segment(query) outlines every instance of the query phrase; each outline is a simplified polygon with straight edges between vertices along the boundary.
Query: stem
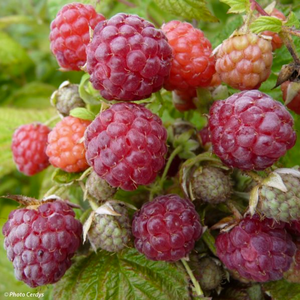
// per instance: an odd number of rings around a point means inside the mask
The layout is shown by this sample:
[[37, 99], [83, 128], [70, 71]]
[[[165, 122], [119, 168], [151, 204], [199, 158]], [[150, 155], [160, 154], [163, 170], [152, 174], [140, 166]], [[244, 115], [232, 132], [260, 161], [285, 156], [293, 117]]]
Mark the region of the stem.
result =
[[122, 3], [127, 6], [133, 8], [137, 7], [136, 6], [136, 5], [128, 1], [124, 0], [118, 0], [118, 2]]
[[262, 179], [261, 177], [252, 171], [246, 171], [245, 174], [249, 176], [251, 178], [258, 183], [261, 183]]
[[[292, 33], [290, 32], [291, 30], [287, 27], [285, 27], [284, 26], [283, 31], [282, 30], [279, 34], [282, 40], [286, 46], [288, 50], [293, 58], [293, 59], [296, 64], [300, 64], [300, 60], [297, 53], [294, 43], [289, 33]], [[300, 37], [300, 33], [299, 31], [296, 35]]]
[[255, 0], [249, 0], [253, 8], [255, 7], [256, 10], [263, 16], [270, 16]]
[[199, 284], [190, 268], [186, 261], [183, 259], [181, 259], [181, 261], [185, 268], [194, 286], [194, 290], [195, 290], [197, 296], [202, 296], [204, 295]]
[[162, 187], [163, 183], [164, 182], [167, 175], [169, 169], [173, 160], [178, 153], [182, 150], [182, 146], [180, 145], [176, 148], [175, 148], [169, 157], [166, 165], [164, 169], [164, 171], [161, 178], [159, 182], [159, 186]]
[[53, 194], [59, 190], [60, 188], [60, 186], [56, 185], [52, 187], [45, 193], [44, 198], [45, 198]]
[[57, 115], [50, 118], [50, 119], [43, 123], [45, 126], [48, 126], [53, 122], [58, 119], [61, 119], [59, 115]]
[[234, 217], [238, 220], [241, 220], [242, 219], [242, 215], [241, 214], [232, 202], [228, 201], [227, 200], [226, 204], [229, 210], [233, 213]]
[[211, 234], [209, 231], [210, 230], [206, 230], [202, 235], [202, 237], [201, 237], [212, 253], [216, 256], [217, 254], [215, 244], [215, 239]]

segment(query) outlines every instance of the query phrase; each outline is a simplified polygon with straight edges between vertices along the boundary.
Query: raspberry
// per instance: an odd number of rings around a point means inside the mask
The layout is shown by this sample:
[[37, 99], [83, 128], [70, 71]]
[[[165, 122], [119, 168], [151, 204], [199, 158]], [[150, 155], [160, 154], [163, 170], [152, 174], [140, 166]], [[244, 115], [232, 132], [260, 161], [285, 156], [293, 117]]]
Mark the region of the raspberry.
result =
[[[282, 94], [285, 104], [289, 109], [293, 111], [297, 114], [300, 115], [300, 84], [299, 82], [295, 82], [285, 81], [281, 86]], [[287, 99], [290, 98], [292, 99]]]
[[274, 187], [267, 186], [263, 185], [259, 190], [259, 200], [257, 208], [260, 213], [269, 218], [271, 218], [277, 221], [289, 222], [294, 221], [300, 219], [300, 178], [292, 174], [279, 174], [287, 190], [288, 191], [284, 192]]
[[199, 239], [202, 233], [202, 227], [200, 223], [198, 214], [195, 210], [194, 206], [190, 200], [180, 198], [178, 195], [172, 194], [157, 197], [151, 202], [146, 203], [142, 206], [141, 210], [135, 213], [133, 218], [132, 231], [135, 238], [135, 246], [137, 250], [145, 255], [149, 260], [176, 261], [188, 255], [193, 248], [196, 240]]
[[117, 103], [98, 115], [88, 128], [85, 135], [86, 157], [89, 164], [100, 177], [104, 179], [113, 187], [120, 187], [125, 190], [132, 190], [136, 189], [138, 185], [146, 185], [151, 183], [155, 180], [157, 173], [161, 170], [164, 165], [165, 161], [164, 157], [167, 151], [166, 143], [167, 133], [159, 117], [141, 105], [130, 103]]
[[200, 130], [198, 134], [200, 138], [200, 141], [202, 146], [205, 150], [209, 150], [211, 147], [211, 140], [208, 125], [206, 125]]
[[138, 100], [148, 98], [152, 93], [161, 89], [165, 80], [169, 75], [172, 57], [172, 51], [165, 36], [161, 30], [155, 29], [154, 25], [136, 15], [130, 15], [121, 13], [114, 16], [109, 20], [101, 22], [95, 29], [92, 41], [87, 48], [87, 71], [91, 75], [90, 80], [96, 90], [99, 90], [102, 97], [108, 100]]
[[118, 204], [111, 204], [115, 212], [119, 213], [122, 216], [102, 215], [96, 215], [94, 220], [88, 232], [88, 237], [91, 244], [95, 251], [100, 248], [110, 252], [117, 252], [125, 248], [129, 241], [131, 236], [131, 230], [130, 221], [129, 217], [128, 212], [124, 205]]
[[189, 89], [187, 90], [177, 90], [173, 91], [172, 96], [172, 101], [176, 109], [182, 112], [194, 109], [196, 109], [196, 104], [195, 106], [194, 100], [197, 96], [197, 94], [196, 89]]
[[83, 137], [85, 131], [87, 127], [91, 122], [70, 116], [64, 118], [58, 123], [56, 125], [51, 132], [48, 137], [48, 144], [46, 152], [49, 157], [49, 161], [53, 166], [61, 169], [67, 172], [78, 172], [83, 171], [88, 168], [88, 164], [85, 158], [85, 151], [84, 144], [80, 141]]
[[116, 193], [116, 188], [111, 187], [105, 180], [98, 176], [96, 172], [93, 171], [89, 176], [86, 182], [86, 189], [89, 194], [93, 197], [97, 199], [99, 202], [107, 200], [111, 197]]
[[[283, 42], [277, 33], [275, 33], [271, 31], [265, 31], [261, 33], [263, 35], [272, 37], [272, 42], [271, 40], [272, 47], [272, 51], [274, 51], [277, 49], [281, 48], [283, 44]], [[285, 21], [286, 19], [285, 15], [280, 11], [275, 8], [274, 8], [271, 14], [270, 15], [279, 19]]]
[[58, 90], [53, 93], [51, 97], [51, 102], [56, 108], [59, 113], [64, 117], [69, 115], [71, 110], [78, 107], [85, 107], [85, 104], [79, 94], [78, 88], [78, 84], [70, 84], [70, 82], [66, 81], [60, 86]]
[[11, 147], [14, 161], [19, 171], [23, 173], [28, 176], [31, 176], [43, 170], [49, 166], [49, 160], [46, 154], [47, 140], [49, 132], [51, 131], [50, 128], [42, 124], [36, 123], [30, 124], [23, 125], [16, 129], [13, 135], [12, 139], [12, 143]]
[[74, 218], [75, 213], [65, 202], [57, 200], [53, 202], [49, 202], [42, 204], [36, 209], [23, 208], [14, 210], [10, 213], [9, 218], [2, 230], [5, 237], [4, 246], [7, 252], [8, 259], [13, 262], [16, 278], [21, 281], [32, 287], [55, 283], [60, 279], [71, 265], [71, 259], [81, 242], [82, 226], [80, 222]]
[[277, 223], [271, 219], [260, 220], [259, 215], [254, 215], [252, 218], [248, 216], [241, 220], [239, 224], [233, 228], [230, 232], [222, 233], [217, 237], [216, 242], [217, 254], [220, 259], [228, 269], [237, 271], [244, 278], [259, 282], [264, 282], [282, 279], [284, 272], [288, 270], [293, 260], [296, 249], [291, 237], [284, 228], [285, 223]]
[[294, 259], [291, 266], [289, 270], [285, 272], [283, 277], [287, 280], [287, 281], [295, 283], [300, 283], [300, 241], [296, 239], [295, 244], [297, 248], [296, 255], [295, 253]]
[[262, 83], [268, 78], [271, 72], [271, 68], [273, 59], [271, 42], [264, 39], [252, 33], [231, 37], [223, 42], [217, 53], [216, 68], [217, 73], [219, 74], [222, 81], [234, 88], [241, 90], [258, 89]]
[[212, 47], [210, 41], [206, 38], [201, 30], [194, 28], [191, 24], [184, 22], [174, 20], [162, 26], [162, 30], [166, 35], [173, 52], [173, 60], [169, 78], [165, 82], [164, 87], [168, 90], [185, 90], [191, 88], [210, 86], [215, 70], [215, 60], [212, 54]]
[[286, 224], [285, 229], [293, 236], [300, 237], [300, 220], [296, 220]]
[[271, 165], [287, 152], [286, 151], [293, 147], [296, 141], [296, 134], [293, 130], [293, 118], [279, 101], [274, 101], [271, 97], [257, 90], [251, 91], [244, 91], [233, 95], [223, 101], [216, 101], [212, 106], [210, 110], [209, 127], [214, 154], [217, 154], [226, 165], [246, 170], [263, 170]]
[[200, 167], [196, 169], [193, 173], [191, 181], [191, 186], [194, 197], [198, 200], [206, 202], [213, 204], [216, 204], [221, 202], [225, 202], [230, 196], [232, 192], [232, 183], [230, 177], [223, 172], [220, 168], [206, 166], [208, 167]]
[[90, 34], [89, 32], [90, 28], [94, 29], [97, 24], [106, 19], [102, 14], [97, 14], [94, 8], [90, 5], [86, 5], [79, 3], [73, 3], [63, 6], [62, 8], [58, 13], [56, 17], [52, 22], [50, 26], [50, 47], [53, 54], [55, 55], [59, 65], [66, 70], [75, 70], [79, 71], [86, 62], [86, 47], [90, 41]]

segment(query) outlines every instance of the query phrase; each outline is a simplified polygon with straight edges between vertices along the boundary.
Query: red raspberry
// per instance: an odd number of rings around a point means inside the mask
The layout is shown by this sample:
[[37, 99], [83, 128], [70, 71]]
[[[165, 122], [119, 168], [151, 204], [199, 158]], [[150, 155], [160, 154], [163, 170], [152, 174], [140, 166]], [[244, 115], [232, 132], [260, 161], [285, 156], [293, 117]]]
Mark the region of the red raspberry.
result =
[[142, 206], [141, 210], [135, 213], [133, 218], [132, 231], [135, 238], [135, 246], [137, 250], [145, 255], [149, 260], [176, 261], [188, 255], [194, 247], [195, 241], [199, 239], [202, 233], [202, 227], [199, 220], [199, 217], [191, 201], [186, 199], [182, 199], [178, 195], [172, 194], [157, 197], [151, 202], [146, 203]]
[[61, 169], [67, 172], [79, 172], [83, 171], [89, 167], [87, 162], [85, 158], [85, 148], [83, 143], [81, 140], [87, 127], [91, 122], [70, 116], [64, 118], [58, 123], [56, 125], [51, 132], [48, 137], [48, 144], [46, 152], [49, 157], [49, 161], [53, 166]]
[[300, 237], [300, 220], [297, 220], [293, 221], [289, 222], [291, 223], [286, 223], [285, 229], [293, 236]]
[[79, 71], [86, 62], [86, 47], [90, 40], [90, 28], [94, 29], [97, 24], [106, 19], [102, 14], [97, 14], [94, 8], [90, 5], [86, 5], [79, 3], [72, 3], [64, 6], [58, 13], [56, 17], [52, 22], [50, 28], [51, 29], [50, 36], [50, 47], [58, 62], [61, 67], [67, 70], [75, 70]]
[[[295, 82], [285, 81], [281, 86], [282, 94], [285, 104], [289, 109], [293, 111], [297, 114], [300, 115], [300, 84], [299, 82]], [[288, 103], [287, 104], [288, 96], [292, 96], [292, 100]]]
[[281, 279], [284, 272], [288, 270], [293, 260], [296, 249], [291, 237], [284, 228], [285, 223], [277, 223], [271, 219], [260, 220], [259, 215], [254, 215], [252, 218], [248, 216], [241, 220], [239, 224], [233, 228], [230, 232], [222, 233], [216, 239], [217, 254], [220, 259], [228, 269], [237, 271], [244, 278], [259, 282], [264, 282]]
[[220, 76], [221, 80], [232, 87], [241, 90], [258, 89], [262, 83], [268, 78], [271, 72], [271, 68], [273, 59], [272, 48], [271, 42], [264, 39], [253, 33], [248, 33], [248, 34], [231, 37], [223, 42], [217, 53], [216, 70]]
[[121, 13], [114, 16], [109, 20], [100, 23], [95, 29], [92, 41], [87, 48], [87, 71], [91, 75], [90, 79], [95, 89], [99, 90], [102, 96], [108, 100], [138, 100], [148, 98], [152, 93], [161, 89], [165, 80], [169, 75], [172, 57], [172, 51], [162, 31], [155, 28], [153, 24], [135, 15], [130, 15]]
[[[272, 51], [274, 51], [277, 49], [281, 48], [283, 44], [283, 42], [277, 33], [275, 33], [271, 31], [265, 31], [260, 34], [272, 37], [272, 42], [271, 40], [272, 47]], [[280, 11], [275, 8], [274, 8], [271, 14], [271, 16], [275, 17], [281, 20], [285, 21], [286, 19], [285, 15]]]
[[210, 109], [209, 128], [211, 135], [211, 140], [214, 153], [218, 155], [225, 164], [229, 166], [245, 170], [263, 170], [270, 166], [286, 153], [287, 150], [293, 147], [296, 141], [296, 134], [293, 130], [293, 118], [281, 103], [272, 99], [271, 97], [257, 90], [235, 93], [224, 101], [216, 101]]
[[176, 109], [182, 112], [194, 109], [196, 109], [196, 106], [194, 102], [194, 99], [197, 98], [197, 93], [196, 89], [188, 89], [186, 90], [177, 90], [173, 91], [172, 96], [172, 101]]
[[284, 279], [288, 281], [288, 282], [299, 283], [300, 283], [300, 241], [299, 239], [295, 241], [294, 241], [296, 245], [297, 249], [294, 259], [291, 266], [288, 271], [284, 273]]
[[34, 123], [36, 124], [28, 124], [20, 126], [14, 133], [12, 139], [12, 149], [13, 157], [14, 161], [17, 166], [18, 170], [28, 176], [31, 176], [43, 170], [49, 166], [49, 160], [46, 154], [47, 139], [50, 131], [50, 128], [42, 124]]
[[113, 105], [108, 109], [99, 114], [97, 118], [91, 123], [85, 134], [86, 156], [88, 162], [99, 176], [104, 179], [113, 187], [120, 187], [125, 190], [132, 190], [136, 189], [138, 185], [146, 185], [152, 183], [155, 179], [158, 172], [164, 165], [165, 161], [164, 157], [167, 151], [166, 143], [167, 133], [165, 129], [162, 125], [161, 119], [143, 106], [131, 103], [119, 103]]
[[74, 218], [75, 213], [64, 201], [59, 201], [48, 202], [41, 205], [36, 209], [23, 208], [14, 210], [10, 213], [8, 221], [4, 225], [2, 232], [5, 237], [4, 246], [7, 252], [8, 259], [13, 262], [16, 278], [21, 281], [32, 287], [55, 283], [60, 279], [71, 265], [71, 259], [81, 242], [82, 226], [80, 222]]
[[200, 130], [198, 134], [200, 138], [201, 144], [204, 149], [207, 150], [211, 148], [211, 141], [208, 125], [205, 126]]
[[174, 20], [162, 26], [162, 30], [166, 34], [168, 41], [172, 48], [174, 57], [173, 59], [170, 76], [165, 82], [164, 87], [169, 90], [185, 90], [194, 87], [206, 87], [210, 85], [213, 76], [215, 72], [215, 60], [212, 54], [212, 47], [210, 41], [206, 38], [201, 30], [194, 28], [191, 24]]

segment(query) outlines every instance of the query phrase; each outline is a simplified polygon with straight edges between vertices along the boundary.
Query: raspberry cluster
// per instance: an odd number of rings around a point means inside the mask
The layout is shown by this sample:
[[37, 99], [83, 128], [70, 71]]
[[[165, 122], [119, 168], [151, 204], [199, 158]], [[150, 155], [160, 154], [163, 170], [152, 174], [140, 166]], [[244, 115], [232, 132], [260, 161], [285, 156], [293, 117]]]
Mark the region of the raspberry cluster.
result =
[[2, 231], [5, 237], [4, 242], [4, 246], [7, 252], [8, 259], [13, 262], [15, 273], [17, 279], [24, 282], [31, 287], [40, 286], [57, 282], [71, 265], [71, 259], [80, 245], [81, 241], [82, 227], [81, 223], [74, 218], [75, 214], [73, 210], [63, 201], [55, 201], [42, 204], [36, 209], [26, 208], [13, 210], [10, 214], [8, 220], [4, 225]]
[[94, 88], [100, 91], [102, 97], [108, 100], [138, 100], [147, 98], [154, 92], [160, 90], [164, 83], [165, 79], [169, 76], [172, 57], [172, 52], [165, 36], [161, 30], [155, 28], [153, 24], [135, 15], [124, 14], [120, 13], [108, 20], [100, 23], [95, 27], [93, 38], [87, 49], [87, 71], [91, 75], [90, 80], [93, 84]]
[[50, 47], [59, 64], [63, 69], [70, 70], [75, 70], [79, 71], [86, 62], [86, 47], [90, 41], [90, 28], [94, 29], [97, 24], [105, 19], [103, 15], [97, 14], [93, 6], [79, 3], [72, 3], [64, 6], [58, 13], [56, 17], [52, 22], [50, 28], [51, 29], [50, 36]]
[[51, 131], [50, 128], [42, 124], [37, 123], [21, 125], [14, 133], [12, 139], [12, 143], [11, 147], [14, 161], [19, 171], [23, 173], [28, 176], [32, 176], [48, 167], [50, 165], [48, 156], [46, 154], [47, 140], [49, 132]]
[[181, 198], [177, 195], [170, 194], [168, 195], [160, 196], [144, 205], [139, 212], [135, 213], [133, 220], [132, 229], [135, 240], [135, 247], [149, 259], [153, 260], [176, 261], [188, 255], [193, 248], [195, 241], [199, 239], [202, 233], [202, 227], [200, 223], [198, 214], [195, 210], [194, 206], [190, 200]]
[[136, 189], [138, 185], [147, 185], [151, 183], [155, 180], [157, 173], [163, 168], [165, 161], [165, 155], [167, 151], [166, 142], [167, 134], [166, 130], [162, 125], [161, 119], [143, 106], [131, 103], [119, 103], [113, 105], [108, 109], [99, 114], [93, 122], [88, 127], [85, 134], [86, 157], [89, 164], [99, 176], [103, 178], [113, 187], [120, 187], [125, 190], [132, 190]]

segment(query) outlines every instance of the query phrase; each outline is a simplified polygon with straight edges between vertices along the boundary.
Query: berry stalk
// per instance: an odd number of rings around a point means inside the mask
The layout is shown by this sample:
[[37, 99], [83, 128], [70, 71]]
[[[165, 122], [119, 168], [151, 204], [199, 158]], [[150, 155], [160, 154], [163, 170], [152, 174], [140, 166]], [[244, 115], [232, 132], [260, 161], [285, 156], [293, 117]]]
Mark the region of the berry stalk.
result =
[[204, 295], [199, 283], [198, 282], [195, 277], [188, 264], [184, 259], [181, 259], [181, 261], [185, 268], [194, 286], [194, 291], [195, 291], [197, 296], [202, 296]]

